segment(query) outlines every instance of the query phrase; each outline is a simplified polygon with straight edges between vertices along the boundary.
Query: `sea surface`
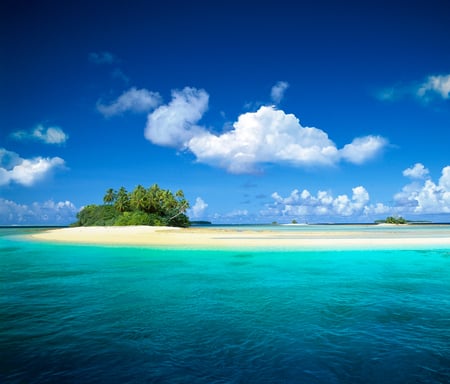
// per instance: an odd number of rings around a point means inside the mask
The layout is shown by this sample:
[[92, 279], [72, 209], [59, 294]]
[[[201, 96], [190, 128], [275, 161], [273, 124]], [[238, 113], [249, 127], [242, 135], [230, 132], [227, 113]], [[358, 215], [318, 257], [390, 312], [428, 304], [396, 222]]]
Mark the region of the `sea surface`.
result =
[[[27, 240], [13, 235], [33, 232], [37, 229], [0, 229], [0, 383], [450, 383], [450, 249], [297, 251], [231, 250], [187, 250], [52, 244]], [[440, 235], [448, 234], [449, 226]], [[347, 230], [340, 225], [335, 230]]]

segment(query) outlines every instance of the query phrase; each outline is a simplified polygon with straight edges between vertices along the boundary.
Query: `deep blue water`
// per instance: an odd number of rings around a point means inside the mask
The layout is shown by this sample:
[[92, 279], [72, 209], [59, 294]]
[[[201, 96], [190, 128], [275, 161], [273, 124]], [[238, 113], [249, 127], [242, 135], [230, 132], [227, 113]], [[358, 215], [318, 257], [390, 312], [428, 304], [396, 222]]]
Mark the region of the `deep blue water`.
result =
[[353, 251], [287, 252], [196, 250], [169, 250], [137, 248], [53, 245], [0, 236], [0, 383], [123, 383], [127, 382], [166, 383], [450, 383], [450, 249]]

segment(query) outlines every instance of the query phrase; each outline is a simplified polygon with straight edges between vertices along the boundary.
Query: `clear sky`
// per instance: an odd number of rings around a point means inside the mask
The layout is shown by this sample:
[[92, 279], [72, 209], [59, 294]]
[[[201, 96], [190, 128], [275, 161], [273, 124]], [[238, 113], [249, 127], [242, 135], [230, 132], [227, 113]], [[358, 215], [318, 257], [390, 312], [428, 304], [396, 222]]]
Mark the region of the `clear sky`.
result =
[[163, 189], [183, 190], [191, 205], [189, 218], [217, 223], [324, 222], [368, 222], [396, 214], [412, 220], [450, 221], [450, 3], [446, 1], [163, 1], [42, 1], [2, 0], [0, 6], [0, 225], [66, 224], [74, 221], [76, 212], [87, 203], [100, 204], [107, 188], [159, 185]]

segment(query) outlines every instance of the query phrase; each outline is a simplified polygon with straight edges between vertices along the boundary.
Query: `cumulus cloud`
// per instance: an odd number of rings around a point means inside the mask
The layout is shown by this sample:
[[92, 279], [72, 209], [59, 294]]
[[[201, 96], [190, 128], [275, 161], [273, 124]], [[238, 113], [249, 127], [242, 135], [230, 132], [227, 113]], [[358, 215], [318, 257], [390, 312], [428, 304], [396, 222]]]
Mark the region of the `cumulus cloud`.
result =
[[283, 81], [279, 81], [272, 87], [271, 92], [271, 97], [272, 101], [276, 104], [280, 103], [284, 97], [285, 92], [289, 86], [288, 82]]
[[204, 131], [190, 139], [186, 146], [196, 155], [199, 162], [222, 167], [233, 173], [247, 173], [257, 171], [260, 164], [269, 163], [286, 163], [296, 166], [331, 166], [343, 160], [359, 164], [373, 157], [382, 149], [387, 141], [380, 137], [367, 137], [355, 139], [353, 143], [339, 150], [329, 138], [326, 132], [314, 127], [303, 127], [293, 114], [287, 114], [281, 110], [277, 110], [273, 107], [263, 106], [255, 112], [250, 112], [240, 115], [232, 130], [219, 135]]
[[446, 74], [448, 75], [443, 75], [429, 76], [426, 81], [422, 83], [419, 87], [417, 91], [417, 95], [422, 98], [426, 98], [432, 96], [439, 96], [445, 99], [449, 99], [450, 95], [450, 74]]
[[113, 102], [105, 104], [99, 101], [97, 104], [98, 111], [106, 117], [109, 117], [121, 114], [128, 111], [138, 113], [147, 112], [157, 107], [162, 102], [161, 96], [156, 92], [151, 92], [145, 89], [138, 89], [133, 87], [126, 91], [115, 100]]
[[30, 205], [20, 204], [13, 201], [0, 198], [0, 225], [66, 225], [75, 221], [76, 214], [78, 210], [72, 202], [68, 201], [54, 202], [52, 199], [42, 203], [35, 202]]
[[281, 215], [306, 217], [319, 216], [343, 216], [345, 217], [357, 215], [362, 215], [367, 213], [369, 198], [369, 194], [364, 187], [359, 186], [352, 189], [352, 197], [345, 194], [334, 197], [330, 192], [324, 191], [318, 191], [316, 195], [312, 195], [309, 191], [305, 189], [301, 192], [297, 189], [293, 190], [289, 196], [283, 197], [276, 192], [271, 195], [275, 203], [269, 207], [272, 214], [277, 213]]
[[88, 57], [89, 57], [89, 61], [93, 62], [92, 63], [101, 65], [104, 64], [113, 64], [117, 62], [118, 60], [115, 55], [111, 53], [106, 51], [101, 51], [103, 52], [91, 52]]
[[287, 196], [282, 196], [275, 191], [272, 195], [273, 203], [268, 204], [265, 209], [260, 212], [262, 216], [286, 216], [319, 221], [321, 217], [333, 220], [345, 219], [371, 221], [376, 218], [382, 218], [388, 215], [397, 215], [409, 217], [425, 217], [432, 215], [450, 213], [450, 166], [444, 167], [437, 183], [428, 178], [429, 172], [420, 162], [413, 166], [403, 171], [403, 175], [414, 180], [410, 183], [405, 185], [402, 190], [393, 196], [393, 204], [387, 205], [381, 202], [371, 203], [368, 191], [363, 186], [353, 187], [351, 196], [346, 194], [334, 196], [328, 191], [319, 191], [314, 195], [306, 189], [302, 191], [295, 189]]
[[34, 129], [30, 131], [20, 130], [12, 133], [11, 135], [14, 139], [19, 140], [35, 140], [43, 142], [47, 144], [63, 144], [68, 140], [68, 136], [61, 128], [56, 126], [52, 127], [46, 127], [39, 123]]
[[198, 218], [202, 216], [208, 206], [208, 205], [201, 197], [197, 197], [195, 203], [191, 208], [189, 211], [190, 211], [190, 216], [192, 216], [194, 218]]
[[296, 166], [334, 165], [342, 160], [357, 164], [361, 164], [379, 154], [388, 141], [380, 136], [367, 136], [354, 139], [353, 142], [339, 149], [323, 130], [312, 127], [303, 127], [296, 116], [270, 106], [262, 106], [255, 112], [242, 113], [229, 131], [217, 135], [197, 124], [207, 109], [209, 96], [205, 91], [187, 87], [180, 91], [172, 91], [172, 100], [169, 104], [161, 106], [148, 115], [145, 137], [155, 144], [191, 151], [199, 162], [224, 168], [233, 173], [249, 173], [258, 171], [261, 164], [268, 163], [287, 163]]
[[64, 160], [58, 157], [48, 158], [50, 157], [44, 158], [39, 156], [29, 159], [23, 159], [16, 153], [0, 147], [0, 185], [7, 185], [12, 182], [26, 186], [30, 186], [43, 179], [51, 173], [55, 169], [63, 167], [65, 163]]
[[145, 137], [153, 143], [159, 145], [178, 148], [182, 149], [188, 146], [189, 140], [195, 136], [202, 135], [207, 133], [205, 129], [196, 125], [208, 108], [209, 95], [204, 90], [186, 87], [182, 90], [176, 90], [172, 91], [172, 101], [167, 105], [160, 106], [155, 111], [148, 115], [147, 123], [145, 131]]
[[[411, 183], [404, 186], [401, 191], [394, 196], [394, 201], [397, 207], [408, 213], [421, 214], [429, 214], [450, 213], [450, 166], [446, 166], [442, 170], [441, 176], [436, 184], [429, 178], [421, 182], [415, 180]], [[410, 177], [413, 169], [422, 169], [416, 165], [404, 171], [403, 174]], [[420, 175], [422, 179], [428, 174], [428, 170], [424, 169]]]
[[409, 177], [413, 179], [421, 179], [426, 177], [429, 173], [428, 169], [425, 168], [423, 164], [419, 163], [416, 163], [413, 167], [405, 169], [403, 172], [403, 176]]
[[361, 164], [372, 158], [376, 157], [386, 146], [388, 143], [386, 139], [380, 136], [374, 136], [370, 135], [365, 137], [355, 138], [351, 143], [344, 146], [340, 152], [342, 158], [352, 163], [357, 164]]

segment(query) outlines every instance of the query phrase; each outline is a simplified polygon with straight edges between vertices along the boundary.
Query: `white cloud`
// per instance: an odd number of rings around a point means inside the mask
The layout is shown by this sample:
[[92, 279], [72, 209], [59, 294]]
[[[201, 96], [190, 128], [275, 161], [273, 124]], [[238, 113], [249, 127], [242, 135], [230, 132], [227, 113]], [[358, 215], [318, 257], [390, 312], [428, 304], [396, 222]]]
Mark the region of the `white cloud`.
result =
[[224, 217], [229, 218], [236, 218], [238, 217], [242, 218], [248, 216], [249, 214], [248, 210], [244, 209], [245, 210], [235, 209], [237, 210], [232, 210], [232, 211], [225, 214]]
[[334, 165], [342, 159], [359, 164], [375, 156], [387, 142], [384, 138], [371, 136], [355, 139], [353, 143], [346, 146], [341, 150], [329, 139], [327, 133], [317, 128], [311, 127], [303, 127], [295, 115], [286, 113], [273, 107], [264, 106], [255, 112], [250, 112], [240, 115], [237, 122], [233, 124], [233, 129], [220, 135], [215, 135], [205, 130], [199, 134], [191, 138], [186, 147], [196, 155], [198, 161], [212, 165], [222, 167], [233, 173], [246, 173], [258, 171], [258, 165], [266, 163], [286, 163], [296, 166], [313, 166], [322, 165], [329, 166]]
[[240, 115], [232, 127], [221, 134], [216, 134], [197, 124], [207, 110], [209, 96], [205, 91], [187, 87], [180, 91], [172, 91], [172, 101], [167, 105], [161, 106], [148, 115], [145, 137], [155, 144], [191, 151], [199, 162], [224, 168], [233, 173], [246, 173], [257, 172], [263, 163], [287, 163], [294, 166], [332, 166], [343, 160], [357, 164], [360, 164], [377, 156], [387, 144], [387, 140], [379, 136], [367, 136], [357, 138], [339, 150], [325, 132], [315, 127], [303, 127], [296, 116], [277, 109], [273, 106], [262, 106], [255, 112], [248, 112]]
[[424, 178], [428, 175], [429, 171], [425, 168], [423, 164], [419, 163], [416, 163], [413, 167], [405, 169], [403, 172], [403, 175], [414, 179], [420, 179]]
[[394, 202], [396, 203], [397, 209], [400, 209], [407, 213], [420, 214], [429, 214], [450, 213], [450, 166], [446, 166], [442, 170], [441, 176], [437, 184], [430, 179], [428, 179], [421, 183], [417, 180], [404, 186], [401, 191], [394, 196]]
[[157, 107], [162, 102], [161, 96], [156, 92], [151, 92], [145, 89], [139, 89], [132, 87], [121, 95], [114, 101], [108, 104], [104, 104], [100, 102], [97, 103], [97, 110], [106, 117], [109, 117], [121, 114], [128, 111], [139, 113], [147, 112]]
[[435, 75], [427, 77], [426, 80], [420, 83], [398, 84], [392, 87], [381, 90], [375, 95], [379, 100], [386, 101], [394, 101], [402, 99], [406, 97], [414, 97], [419, 100], [427, 102], [435, 98], [450, 99], [450, 74], [445, 74], [443, 75]]
[[113, 64], [117, 62], [119, 60], [112, 53], [105, 51], [101, 51], [103, 52], [91, 52], [89, 55], [89, 60], [92, 62], [96, 64]]
[[26, 186], [30, 186], [43, 179], [55, 169], [58, 168], [63, 167], [65, 163], [63, 159], [56, 157], [50, 158], [36, 157], [29, 159], [24, 159], [14, 152], [9, 151], [3, 148], [0, 148], [0, 185], [7, 185], [12, 182]]
[[448, 99], [450, 96], [450, 74], [446, 74], [448, 75], [443, 75], [429, 76], [425, 82], [420, 85], [417, 91], [417, 95], [422, 98], [424, 97], [426, 98], [432, 95], [436, 96], [437, 95], [441, 96], [444, 99]]
[[271, 92], [271, 97], [272, 101], [276, 104], [279, 104], [282, 100], [284, 98], [284, 94], [287, 89], [289, 85], [287, 82], [283, 81], [279, 81], [272, 87]]
[[197, 197], [194, 205], [189, 209], [190, 214], [193, 218], [197, 218], [201, 217], [204, 213], [208, 205], [202, 198], [198, 197]]
[[68, 139], [68, 135], [59, 127], [44, 127], [41, 123], [30, 132], [22, 130], [12, 133], [12, 137], [18, 140], [36, 140], [41, 141], [47, 144], [60, 144], [65, 143]]
[[0, 198], [0, 225], [53, 225], [57, 224], [62, 225], [66, 225], [76, 220], [76, 214], [78, 210], [72, 202], [68, 201], [54, 202], [52, 199], [42, 203], [35, 202], [30, 205], [23, 204], [19, 204], [13, 201]]
[[167, 105], [160, 106], [155, 111], [148, 115], [147, 123], [145, 131], [145, 137], [153, 143], [159, 145], [180, 148], [184, 148], [192, 137], [206, 133], [204, 129], [196, 125], [208, 108], [209, 95], [204, 90], [186, 87], [182, 90], [176, 90], [172, 91], [172, 101]]
[[298, 189], [293, 190], [289, 196], [283, 197], [276, 192], [271, 195], [275, 203], [269, 207], [272, 214], [277, 212], [281, 215], [306, 217], [327, 216], [342, 216], [347, 217], [357, 215], [363, 215], [367, 214], [369, 199], [369, 194], [364, 187], [359, 186], [352, 189], [352, 197], [345, 194], [335, 197], [330, 193], [326, 191], [318, 191], [315, 196], [305, 189], [300, 193]]
[[346, 160], [352, 163], [357, 164], [361, 164], [375, 157], [385, 148], [388, 143], [386, 139], [380, 136], [374, 136], [370, 135], [365, 137], [355, 138], [350, 144], [346, 144], [341, 151], [341, 157]]

